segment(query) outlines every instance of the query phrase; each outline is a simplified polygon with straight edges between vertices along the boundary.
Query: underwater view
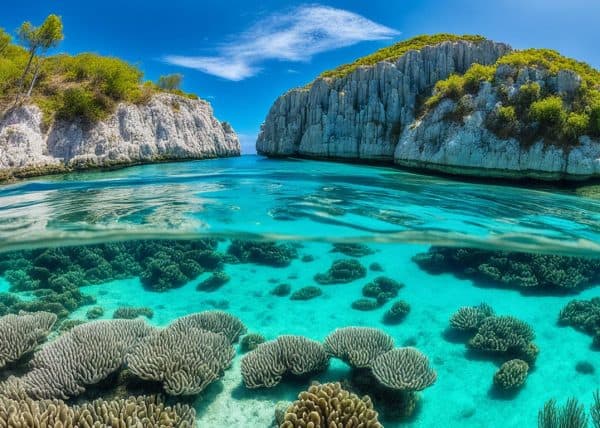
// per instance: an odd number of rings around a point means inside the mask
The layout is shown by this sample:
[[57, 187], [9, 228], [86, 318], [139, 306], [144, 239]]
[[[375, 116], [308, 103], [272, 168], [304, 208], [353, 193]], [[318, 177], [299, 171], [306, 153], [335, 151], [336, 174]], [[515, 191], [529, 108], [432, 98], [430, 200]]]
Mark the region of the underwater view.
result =
[[0, 15], [0, 428], [600, 428], [600, 51], [599, 0], [478, 2], [473, 0], [425, 1], [262, 0], [258, 1], [70, 1], [24, 0], [3, 5]]
[[[240, 158], [142, 166], [113, 171], [75, 173], [16, 183], [0, 188], [0, 278], [1, 392], [14, 399], [24, 393], [39, 399], [60, 399], [81, 414], [94, 399], [121, 399], [142, 394], [162, 397], [164, 426], [267, 427], [314, 381], [333, 384], [311, 394], [339, 394], [339, 400], [359, 400], [363, 416], [373, 409], [380, 415], [366, 425], [343, 426], [430, 427], [536, 426], [539, 411], [553, 398], [559, 412], [567, 397], [576, 398], [582, 412], [599, 411], [596, 390], [600, 382], [600, 258], [599, 199], [579, 196], [574, 191], [462, 182], [379, 167], [245, 156]], [[24, 325], [36, 326], [33, 334], [18, 328]]]

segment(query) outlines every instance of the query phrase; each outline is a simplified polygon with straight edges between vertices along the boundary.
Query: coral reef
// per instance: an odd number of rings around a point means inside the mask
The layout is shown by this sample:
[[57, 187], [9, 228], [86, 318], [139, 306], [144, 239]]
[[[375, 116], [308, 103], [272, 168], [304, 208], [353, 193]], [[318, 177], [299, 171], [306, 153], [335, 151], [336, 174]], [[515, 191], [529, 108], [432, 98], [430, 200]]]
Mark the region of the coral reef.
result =
[[[577, 398], [569, 398], [563, 407], [558, 406], [556, 400], [552, 399], [546, 402], [544, 406], [538, 413], [538, 428], [588, 428], [588, 417], [586, 414], [584, 405], [579, 402]], [[594, 400], [590, 408], [590, 415], [592, 422], [593, 428], [600, 428], [600, 390], [597, 390], [593, 396]]]
[[308, 286], [300, 289], [294, 292], [290, 297], [291, 300], [309, 300], [322, 295], [322, 290], [318, 287], [312, 286]]
[[245, 355], [241, 361], [241, 370], [244, 383], [247, 388], [272, 387], [278, 384], [286, 372], [297, 376], [304, 375], [324, 370], [328, 367], [329, 358], [325, 351], [320, 343], [301, 336], [281, 336], [275, 340], [262, 343], [254, 350]]
[[230, 278], [224, 271], [218, 271], [213, 273], [210, 277], [203, 281], [198, 284], [197, 290], [204, 291], [215, 291], [228, 282], [229, 282]]
[[512, 390], [521, 388], [524, 384], [528, 375], [529, 365], [525, 361], [518, 359], [514, 359], [503, 363], [499, 369], [495, 374], [493, 380], [495, 386], [504, 390]]
[[228, 338], [231, 343], [235, 343], [247, 330], [243, 323], [236, 317], [225, 312], [217, 310], [212, 310], [191, 314], [178, 319], [171, 324], [169, 328], [180, 329], [184, 331], [194, 328], [221, 334]]
[[378, 420], [378, 413], [374, 410], [372, 402], [368, 396], [361, 398], [354, 394], [343, 389], [339, 383], [313, 384], [308, 390], [300, 393], [297, 400], [292, 403], [287, 409], [280, 424], [280, 428], [289, 428], [312, 427], [316, 428], [347, 427], [382, 428]]
[[385, 313], [383, 317], [383, 323], [388, 325], [392, 325], [401, 323], [406, 317], [410, 311], [410, 305], [406, 302], [402, 300], [397, 300]]
[[375, 252], [367, 246], [363, 244], [357, 243], [334, 243], [331, 252], [337, 253], [341, 253], [347, 256], [354, 257], [361, 257], [372, 254]]
[[289, 265], [293, 259], [298, 257], [297, 251], [293, 246], [286, 244], [278, 244], [274, 242], [248, 241], [238, 240], [233, 240], [230, 245], [227, 251], [230, 255], [234, 256], [240, 263], [252, 263], [277, 267], [284, 267]]
[[265, 342], [266, 340], [264, 336], [260, 334], [256, 333], [248, 333], [241, 338], [240, 345], [240, 350], [244, 353], [251, 351], [257, 348], [260, 344]]
[[467, 332], [476, 332], [486, 318], [494, 315], [494, 309], [485, 303], [481, 303], [480, 305], [476, 306], [461, 307], [454, 313], [450, 319], [450, 326], [454, 329]]
[[140, 339], [150, 334], [154, 330], [141, 320], [109, 320], [86, 323], [75, 327], [52, 342], [45, 345], [40, 351], [36, 352], [31, 362], [32, 370], [19, 378], [11, 377], [0, 387], [0, 391], [11, 396], [19, 396], [23, 393], [32, 398], [40, 399], [67, 398], [76, 396], [85, 391], [85, 387], [97, 383], [116, 371], [122, 366], [126, 352]]
[[346, 327], [337, 329], [326, 337], [324, 344], [325, 351], [330, 355], [342, 360], [354, 368], [370, 367], [375, 358], [384, 353], [392, 349], [394, 345], [392, 338], [384, 332], [378, 329], [367, 327]]
[[47, 337], [57, 319], [56, 315], [46, 312], [38, 312], [34, 313], [21, 313], [18, 315], [10, 314], [0, 318], [0, 369], [8, 364], [16, 361], [26, 354], [30, 352]]
[[284, 297], [290, 294], [291, 290], [291, 286], [288, 284], [282, 283], [273, 288], [270, 292], [271, 295], [274, 295], [280, 297]]
[[88, 320], [92, 320], [100, 318], [104, 315], [104, 309], [100, 306], [96, 306], [91, 308], [86, 312], [86, 317]]
[[485, 319], [481, 324], [476, 333], [468, 342], [468, 346], [474, 350], [500, 354], [517, 357], [525, 360], [530, 364], [534, 362], [537, 355], [537, 348], [532, 348], [532, 342], [535, 337], [532, 327], [526, 323], [516, 318], [509, 316], [492, 316]]
[[384, 271], [383, 267], [380, 263], [376, 262], [374, 262], [369, 265], [369, 270], [373, 271], [374, 272], [382, 272]]
[[590, 375], [595, 373], [595, 368], [590, 362], [584, 361], [580, 361], [576, 363], [575, 368], [576, 372], [582, 374], [588, 374]]
[[326, 273], [319, 273], [314, 276], [315, 281], [321, 284], [332, 284], [347, 283], [366, 276], [366, 268], [354, 259], [343, 259], [334, 261], [329, 269]]
[[0, 396], [0, 427], [7, 428], [46, 427], [50, 428], [105, 427], [153, 427], [176, 428], [192, 428], [196, 425], [194, 408], [183, 404], [167, 406], [161, 398], [156, 396], [142, 396], [110, 401], [98, 400], [80, 405], [71, 406], [59, 400], [46, 400], [36, 401], [26, 398], [15, 400]]
[[314, 256], [310, 255], [311, 254], [306, 254], [301, 257], [301, 261], [305, 263], [307, 263], [311, 262], [315, 260]]
[[393, 349], [378, 356], [373, 360], [371, 367], [372, 373], [379, 382], [386, 387], [402, 391], [420, 391], [432, 385], [437, 380], [437, 375], [435, 371], [430, 368], [428, 358], [423, 354], [414, 348], [407, 347]]
[[423, 269], [432, 273], [450, 272], [462, 277], [494, 283], [498, 285], [533, 289], [547, 289], [571, 292], [594, 284], [600, 281], [600, 261], [588, 258], [527, 253], [494, 251], [465, 248], [431, 247], [427, 253], [420, 253], [412, 259]]
[[114, 311], [113, 315], [113, 319], [134, 319], [142, 316], [152, 320], [154, 313], [152, 309], [148, 307], [131, 307], [125, 306], [127, 307], [120, 307]]
[[559, 323], [577, 328], [593, 336], [594, 337], [593, 344], [600, 347], [600, 297], [596, 297], [589, 300], [572, 300], [562, 309], [559, 315]]
[[351, 307], [356, 310], [363, 311], [369, 311], [377, 309], [382, 306], [377, 300], [373, 299], [366, 299], [362, 298], [364, 299], [359, 299], [352, 302]]
[[391, 298], [396, 297], [400, 288], [404, 287], [404, 284], [384, 276], [378, 276], [373, 281], [368, 283], [363, 287], [362, 292], [363, 296], [368, 297], [376, 298], [383, 301], [384, 303]]
[[142, 339], [127, 352], [125, 359], [128, 369], [134, 374], [142, 379], [161, 382], [165, 391], [171, 395], [192, 395], [203, 391], [208, 385], [221, 377], [225, 369], [230, 365], [235, 353], [227, 337], [221, 334], [195, 328], [186, 330], [167, 328], [157, 333], [152, 334]]

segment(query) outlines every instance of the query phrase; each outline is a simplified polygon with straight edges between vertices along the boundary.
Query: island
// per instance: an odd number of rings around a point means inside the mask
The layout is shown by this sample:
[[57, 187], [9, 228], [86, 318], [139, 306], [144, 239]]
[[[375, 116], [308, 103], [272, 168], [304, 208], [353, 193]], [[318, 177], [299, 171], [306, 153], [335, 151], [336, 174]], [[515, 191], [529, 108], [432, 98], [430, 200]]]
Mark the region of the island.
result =
[[398, 166], [460, 175], [515, 179], [564, 180], [582, 180], [600, 176], [600, 72], [588, 65], [547, 49], [514, 50], [507, 44], [487, 40], [483, 36], [440, 34], [431, 36], [420, 36], [394, 44], [353, 62], [323, 73], [314, 81], [304, 87], [291, 90], [279, 97], [271, 108], [261, 129], [256, 145], [258, 153], [271, 157], [290, 156], [320, 159], [394, 164]]
[[217, 121], [209, 103], [178, 88], [181, 78], [177, 75], [164, 76], [156, 83], [144, 81], [142, 72], [136, 67], [120, 59], [89, 53], [74, 55], [62, 54], [47, 56], [43, 53], [62, 39], [62, 24], [59, 17], [51, 15], [37, 28], [25, 22], [18, 31], [21, 44], [14, 43], [7, 33], [0, 30], [0, 181], [59, 172], [93, 168], [108, 168], [154, 162], [239, 156], [241, 151], [238, 137], [229, 123]]

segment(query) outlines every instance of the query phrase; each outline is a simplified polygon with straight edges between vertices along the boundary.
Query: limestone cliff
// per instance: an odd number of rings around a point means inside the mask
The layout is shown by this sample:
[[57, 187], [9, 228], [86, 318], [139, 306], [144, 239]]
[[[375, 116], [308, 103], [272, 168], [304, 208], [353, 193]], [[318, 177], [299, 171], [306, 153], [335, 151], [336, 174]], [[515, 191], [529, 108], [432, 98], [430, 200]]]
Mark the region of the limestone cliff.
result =
[[263, 125], [257, 141], [257, 153], [272, 156], [283, 156], [298, 155], [316, 157], [392, 161], [398, 140], [407, 125], [414, 121], [418, 104], [423, 97], [429, 95], [435, 83], [454, 73], [463, 73], [474, 63], [491, 64], [511, 49], [507, 45], [486, 40], [481, 42], [461, 41], [447, 42], [410, 51], [392, 62], [384, 61], [368, 67], [361, 67], [341, 78], [319, 78], [310, 87], [292, 90], [278, 98], [272, 107]]
[[237, 136], [228, 124], [219, 122], [214, 116], [210, 104], [202, 100], [194, 100], [173, 94], [162, 93], [153, 96], [148, 103], [140, 105], [119, 104], [115, 112], [106, 119], [96, 123], [56, 121], [48, 130], [44, 129], [41, 110], [35, 105], [25, 105], [7, 113], [0, 121], [0, 175], [5, 177], [33, 175], [49, 172], [92, 167], [99, 167], [145, 163], [157, 161], [212, 158], [240, 155], [240, 146]]

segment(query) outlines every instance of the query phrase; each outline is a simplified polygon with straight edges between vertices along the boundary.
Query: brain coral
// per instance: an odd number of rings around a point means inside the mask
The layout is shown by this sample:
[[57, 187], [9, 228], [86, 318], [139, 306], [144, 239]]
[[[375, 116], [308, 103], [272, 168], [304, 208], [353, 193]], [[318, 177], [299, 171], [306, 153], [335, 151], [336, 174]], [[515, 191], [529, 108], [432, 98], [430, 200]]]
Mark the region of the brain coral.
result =
[[378, 421], [378, 414], [373, 408], [372, 402], [368, 396], [361, 398], [343, 389], [339, 383], [330, 383], [319, 385], [312, 385], [308, 390], [300, 393], [297, 400], [288, 407], [279, 428], [298, 428], [302, 427], [323, 428], [343, 428], [347, 427], [368, 428], [383, 428]]
[[162, 382], [164, 389], [169, 395], [190, 395], [199, 393], [208, 385], [223, 375], [223, 370], [229, 366], [234, 356], [235, 351], [226, 337], [220, 334], [193, 328], [186, 330], [168, 328], [157, 333], [148, 336], [140, 340], [126, 355], [126, 362], [129, 369], [136, 375], [143, 379]]
[[96, 384], [121, 367], [127, 350], [139, 340], [154, 331], [141, 320], [109, 320], [86, 323], [75, 327], [52, 342], [47, 344], [35, 354], [31, 362], [32, 370], [19, 378], [11, 377], [1, 390], [21, 391], [33, 398], [45, 399], [54, 398], [66, 398], [76, 396], [85, 391], [85, 386]]
[[231, 343], [237, 342], [240, 336], [247, 331], [243, 323], [237, 318], [225, 312], [217, 310], [212, 310], [191, 314], [178, 319], [171, 324], [170, 328], [179, 329], [186, 331], [192, 328], [196, 328], [222, 334], [229, 339]]
[[406, 347], [394, 349], [379, 356], [373, 361], [371, 369], [373, 374], [378, 381], [387, 387], [398, 390], [407, 391], [419, 391], [424, 389], [433, 384], [437, 380], [437, 375], [435, 371], [429, 367], [429, 362], [427, 357], [415, 348]]
[[283, 375], [287, 372], [297, 375], [302, 375], [323, 370], [328, 366], [329, 359], [325, 351], [320, 343], [301, 336], [291, 336], [287, 335], [261, 344], [242, 358], [241, 365], [242, 376], [245, 384], [248, 388], [269, 387], [275, 386], [280, 382]]
[[529, 366], [525, 361], [518, 359], [514, 359], [503, 363], [499, 370], [494, 374], [494, 384], [504, 390], [508, 390], [520, 388], [525, 382], [528, 374]]
[[394, 345], [392, 338], [384, 332], [378, 329], [367, 327], [344, 327], [336, 330], [326, 337], [324, 344], [325, 349], [328, 354], [342, 360], [354, 368], [369, 367], [374, 359], [378, 356], [392, 349]]
[[98, 400], [78, 406], [70, 406], [59, 400], [48, 400], [36, 401], [28, 399], [13, 400], [0, 396], [0, 428], [28, 428], [32, 427], [65, 428], [134, 427], [189, 428], [195, 427], [195, 410], [187, 405], [178, 404], [171, 407], [166, 405], [160, 397], [152, 396], [143, 396], [111, 401]]
[[46, 312], [24, 313], [17, 315], [10, 314], [0, 318], [0, 368], [17, 360], [25, 354], [32, 351], [49, 333], [57, 319], [56, 315]]

